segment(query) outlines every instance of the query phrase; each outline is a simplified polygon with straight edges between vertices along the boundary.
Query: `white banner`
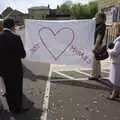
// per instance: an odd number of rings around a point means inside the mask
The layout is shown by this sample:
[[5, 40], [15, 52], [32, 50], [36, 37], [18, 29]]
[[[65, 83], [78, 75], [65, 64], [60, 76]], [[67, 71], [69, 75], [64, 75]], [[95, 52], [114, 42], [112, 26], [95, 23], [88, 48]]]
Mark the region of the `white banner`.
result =
[[27, 53], [27, 59], [33, 61], [48, 62], [46, 63], [59, 64], [78, 65], [86, 67], [91, 66], [92, 60], [91, 62], [92, 48], [94, 37], [95, 25], [95, 21], [91, 20], [78, 20], [80, 21], [74, 20], [64, 21], [60, 21], [32, 20], [26, 20], [25, 25], [25, 45]]

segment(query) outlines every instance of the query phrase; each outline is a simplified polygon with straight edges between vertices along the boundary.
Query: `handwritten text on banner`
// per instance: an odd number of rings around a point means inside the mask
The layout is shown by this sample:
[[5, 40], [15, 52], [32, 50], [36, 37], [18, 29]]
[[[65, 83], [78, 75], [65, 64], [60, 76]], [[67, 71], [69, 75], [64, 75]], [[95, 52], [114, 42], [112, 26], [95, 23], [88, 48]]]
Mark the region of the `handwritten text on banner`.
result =
[[52, 21], [34, 20], [26, 20], [25, 33], [26, 39], [26, 43], [27, 59], [33, 61], [38, 61], [56, 64], [60, 64], [77, 65], [86, 66], [91, 66], [92, 61], [91, 60], [92, 50], [92, 46], [94, 38], [95, 22], [92, 20], [82, 20], [76, 21], [78, 20], [60, 21]]

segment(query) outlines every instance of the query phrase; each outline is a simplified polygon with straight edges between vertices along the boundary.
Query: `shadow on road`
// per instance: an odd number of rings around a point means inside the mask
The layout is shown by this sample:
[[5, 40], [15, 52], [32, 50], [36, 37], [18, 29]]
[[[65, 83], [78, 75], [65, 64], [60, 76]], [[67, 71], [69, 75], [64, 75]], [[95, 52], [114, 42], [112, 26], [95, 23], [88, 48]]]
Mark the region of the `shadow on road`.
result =
[[[48, 76], [36, 75], [24, 65], [23, 67], [24, 77], [24, 78], [28, 78], [28, 79], [33, 81], [40, 80], [48, 80]], [[66, 78], [58, 77], [51, 77], [51, 79], [64, 79]]]
[[60, 84], [73, 86], [80, 87], [82, 87], [92, 89], [102, 90], [109, 91], [112, 89], [110, 88], [102, 85], [94, 84], [96, 83], [92, 84], [94, 83], [89, 83], [92, 81], [87, 82], [77, 81], [73, 80], [69, 81], [71, 80], [67, 80], [63, 81], [52, 81], [52, 83]]
[[23, 96], [23, 104], [25, 108], [29, 108], [29, 111], [23, 114], [14, 116], [16, 119], [17, 120], [40, 120], [41, 115], [42, 113], [42, 109], [38, 109], [34, 107], [34, 103], [29, 100], [24, 94]]
[[23, 97], [23, 105], [25, 108], [29, 108], [29, 111], [23, 114], [19, 115], [15, 115], [7, 111], [10, 111], [6, 109], [0, 110], [0, 120], [40, 120], [41, 114], [42, 114], [42, 110], [41, 109], [37, 109], [34, 107], [34, 103], [29, 100], [24, 94]]
[[43, 80], [47, 80], [48, 78], [48, 76], [44, 76], [36, 75], [30, 70], [26, 67], [24, 66], [23, 65], [24, 78], [28, 78], [30, 80], [35, 81], [39, 79]]
[[112, 88], [113, 86], [108, 79], [102, 79], [100, 80], [94, 80], [97, 82], [108, 87]]

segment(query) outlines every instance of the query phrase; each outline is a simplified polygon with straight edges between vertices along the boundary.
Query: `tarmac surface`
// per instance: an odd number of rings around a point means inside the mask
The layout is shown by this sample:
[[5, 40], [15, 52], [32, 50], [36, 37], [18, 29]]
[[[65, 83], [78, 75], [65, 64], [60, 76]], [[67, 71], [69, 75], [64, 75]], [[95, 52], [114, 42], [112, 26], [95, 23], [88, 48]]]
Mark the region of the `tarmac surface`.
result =
[[[102, 79], [98, 81], [92, 81], [88, 80], [88, 78], [91, 74], [91, 70], [89, 69], [84, 69], [77, 67], [52, 65], [52, 69], [51, 73], [49, 77], [45, 76], [40, 76], [33, 73], [35, 72], [28, 69], [27, 69], [24, 64], [24, 97], [23, 101], [24, 103], [24, 107], [27, 107], [31, 109], [27, 112], [18, 116], [10, 115], [13, 116], [18, 120], [120, 120], [120, 98], [115, 101], [111, 101], [106, 98], [111, 90], [112, 86], [106, 79], [108, 79], [109, 73], [109, 62], [104, 62], [102, 69], [102, 71], [103, 79]], [[7, 120], [5, 119], [0, 119], [1, 120]]]

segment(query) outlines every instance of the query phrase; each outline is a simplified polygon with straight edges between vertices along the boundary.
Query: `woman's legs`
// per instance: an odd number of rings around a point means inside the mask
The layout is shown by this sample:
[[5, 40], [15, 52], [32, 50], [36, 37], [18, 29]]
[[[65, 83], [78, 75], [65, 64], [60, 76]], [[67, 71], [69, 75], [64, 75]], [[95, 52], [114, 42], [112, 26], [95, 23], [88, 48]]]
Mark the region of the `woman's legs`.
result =
[[120, 89], [120, 88], [115, 87], [109, 97], [109, 99], [114, 99], [119, 97]]

